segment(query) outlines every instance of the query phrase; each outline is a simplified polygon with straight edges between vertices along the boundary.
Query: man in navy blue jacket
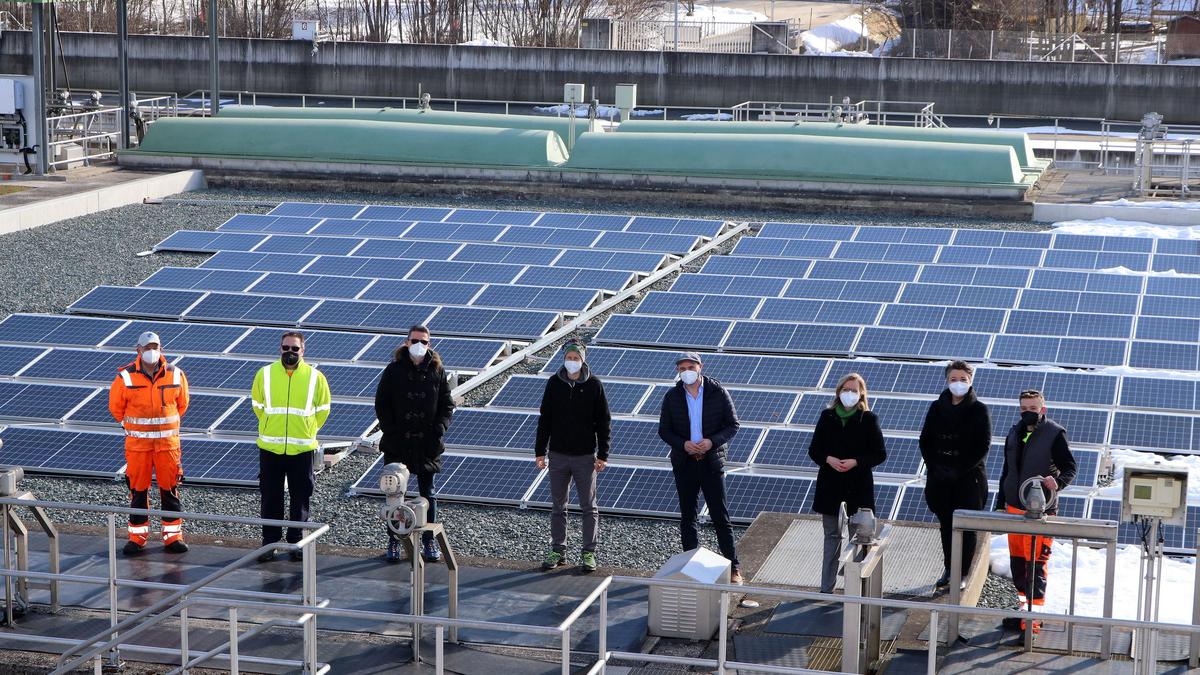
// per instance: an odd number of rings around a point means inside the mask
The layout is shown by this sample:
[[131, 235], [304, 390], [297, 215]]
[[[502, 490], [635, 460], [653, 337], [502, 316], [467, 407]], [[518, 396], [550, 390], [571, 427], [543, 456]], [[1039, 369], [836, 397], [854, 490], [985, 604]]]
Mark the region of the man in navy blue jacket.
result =
[[701, 374], [703, 367], [701, 357], [696, 352], [685, 352], [676, 361], [679, 382], [665, 394], [660, 412], [659, 437], [671, 447], [670, 457], [680, 503], [682, 548], [686, 551], [699, 547], [697, 524], [698, 496], [702, 491], [717, 534], [721, 554], [732, 562], [732, 583], [742, 582], [730, 523], [723, 477], [726, 448], [740, 427], [731, 397], [718, 381]]

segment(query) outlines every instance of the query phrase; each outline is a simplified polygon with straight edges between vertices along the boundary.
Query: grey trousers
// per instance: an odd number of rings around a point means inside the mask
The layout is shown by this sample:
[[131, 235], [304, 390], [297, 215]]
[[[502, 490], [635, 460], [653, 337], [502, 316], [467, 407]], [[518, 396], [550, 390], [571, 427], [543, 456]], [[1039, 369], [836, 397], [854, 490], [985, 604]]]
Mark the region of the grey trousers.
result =
[[595, 455], [572, 455], [550, 452], [547, 459], [552, 504], [551, 521], [551, 544], [554, 551], [565, 553], [567, 510], [570, 481], [574, 481], [582, 515], [582, 552], [595, 552], [598, 538], [599, 511], [596, 499], [596, 484]]
[[823, 540], [823, 557], [821, 571], [821, 580], [820, 593], [832, 593], [837, 583], [839, 560], [843, 545], [843, 538], [839, 523], [839, 515], [822, 515], [822, 523], [824, 535]]

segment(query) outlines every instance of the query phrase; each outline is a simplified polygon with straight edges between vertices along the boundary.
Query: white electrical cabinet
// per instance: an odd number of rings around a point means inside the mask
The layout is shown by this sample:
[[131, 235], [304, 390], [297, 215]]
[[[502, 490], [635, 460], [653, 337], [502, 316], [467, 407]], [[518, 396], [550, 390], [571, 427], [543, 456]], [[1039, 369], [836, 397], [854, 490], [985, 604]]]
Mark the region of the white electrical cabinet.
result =
[[[0, 171], [13, 171], [12, 165], [24, 166], [25, 160], [22, 149], [31, 147], [36, 144], [38, 121], [35, 117], [32, 104], [35, 100], [33, 77], [24, 75], [10, 75], [0, 74]], [[28, 158], [30, 165], [35, 165], [35, 156], [30, 154]]]
[[1160, 464], [1146, 465], [1130, 465], [1124, 466], [1123, 479], [1122, 520], [1127, 522], [1139, 518], [1160, 518], [1165, 524], [1186, 525], [1188, 471]]

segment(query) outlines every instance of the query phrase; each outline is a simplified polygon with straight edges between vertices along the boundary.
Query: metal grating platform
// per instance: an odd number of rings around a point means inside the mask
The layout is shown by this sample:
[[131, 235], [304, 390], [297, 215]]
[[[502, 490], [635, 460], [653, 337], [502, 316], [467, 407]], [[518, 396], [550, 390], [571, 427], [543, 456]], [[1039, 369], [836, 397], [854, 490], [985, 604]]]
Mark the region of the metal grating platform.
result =
[[[884, 593], [888, 595], [919, 596], [931, 596], [934, 592], [934, 585], [943, 568], [939, 532], [936, 527], [893, 525], [890, 553], [886, 558], [884, 572]], [[798, 518], [792, 522], [754, 577], [754, 583], [818, 588], [819, 582], [822, 539], [823, 535], [820, 520], [811, 518]]]

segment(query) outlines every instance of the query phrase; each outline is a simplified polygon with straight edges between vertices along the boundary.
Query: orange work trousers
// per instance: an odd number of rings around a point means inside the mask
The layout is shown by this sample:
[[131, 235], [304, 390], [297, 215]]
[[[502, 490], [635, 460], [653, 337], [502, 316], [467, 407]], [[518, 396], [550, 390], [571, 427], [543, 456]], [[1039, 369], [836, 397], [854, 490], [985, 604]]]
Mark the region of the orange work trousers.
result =
[[[1044, 536], [1008, 534], [1008, 541], [1012, 577], [1020, 599], [1026, 607], [1043, 605], [1047, 581], [1047, 564], [1053, 542], [1052, 538]], [[1023, 510], [1006, 505], [1007, 513], [1024, 514]]]
[[[153, 478], [159, 486], [162, 511], [183, 511], [177, 487], [183, 478], [180, 449], [156, 451], [126, 451], [126, 478], [130, 493], [130, 509], [149, 509], [149, 489]], [[149, 527], [147, 515], [130, 515], [128, 523], [128, 539], [144, 547], [149, 539]], [[171, 519], [163, 517], [162, 522], [162, 533], [165, 546], [182, 539], [182, 520], [178, 518]]]

